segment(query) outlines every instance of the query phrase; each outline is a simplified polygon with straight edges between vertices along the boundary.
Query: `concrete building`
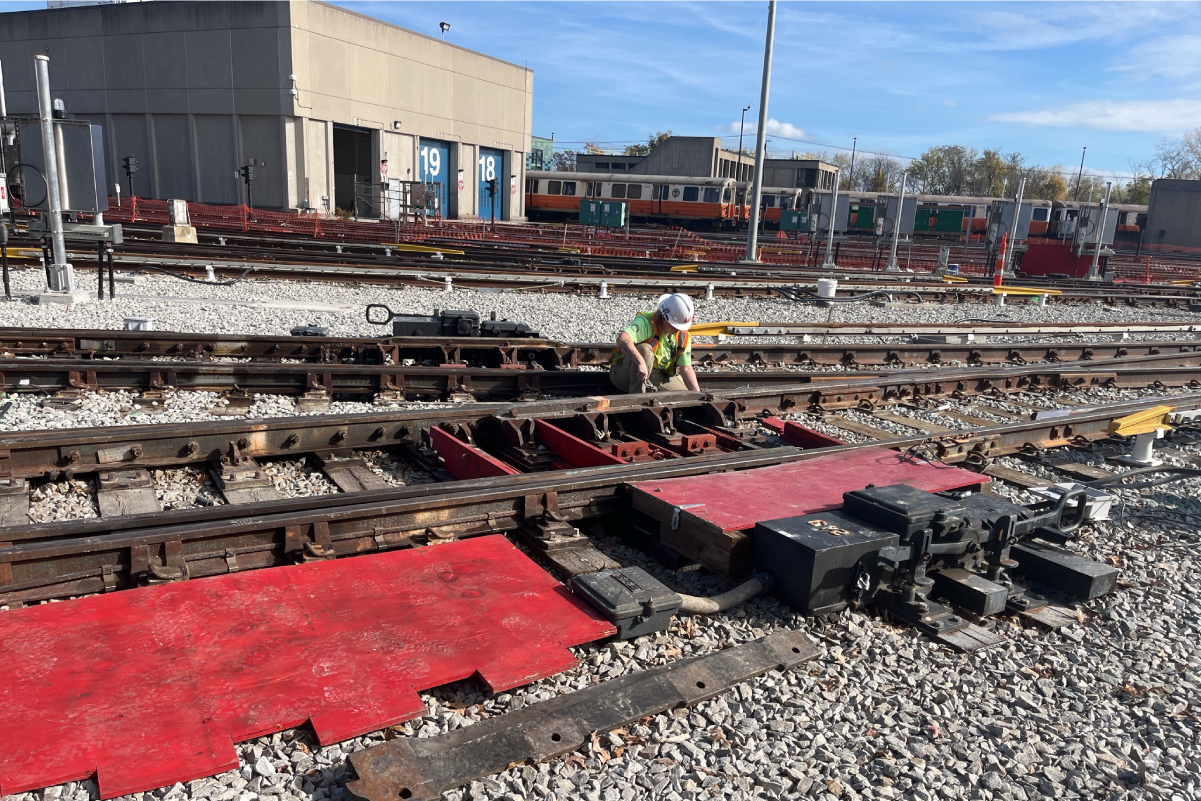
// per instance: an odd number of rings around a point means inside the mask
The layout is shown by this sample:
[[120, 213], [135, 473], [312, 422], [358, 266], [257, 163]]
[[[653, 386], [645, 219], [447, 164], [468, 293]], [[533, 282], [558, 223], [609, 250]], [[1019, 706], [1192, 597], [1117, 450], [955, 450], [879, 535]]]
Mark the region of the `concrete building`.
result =
[[[722, 139], [715, 137], [691, 137], [671, 136], [647, 155], [636, 156], [601, 154], [577, 154], [576, 161], [578, 171], [607, 173], [626, 172], [637, 174], [670, 175], [692, 177], [731, 177], [748, 182], [753, 180], [755, 156], [722, 148]], [[765, 159], [763, 186], [821, 189], [830, 190], [833, 186], [835, 167], [819, 160], [805, 159]]]
[[286, 2], [188, 2], [113, 4], [0, 14], [0, 48], [10, 116], [35, 114], [33, 56], [43, 52], [51, 57], [52, 95], [65, 101], [69, 116], [103, 125], [110, 177], [122, 179], [121, 158], [135, 154], [141, 169], [135, 180], [138, 196], [224, 204], [244, 202], [245, 192], [237, 168], [256, 161], [255, 206], [290, 209], [389, 211], [379, 189], [383, 182], [429, 181], [438, 184], [439, 208], [450, 217], [490, 217], [488, 177], [498, 180], [498, 219], [524, 218], [522, 187], [531, 129], [533, 73], [528, 69], [325, 3], [295, 0]]
[[1159, 179], [1152, 182], [1147, 212], [1147, 224], [1144, 233], [1144, 244], [1149, 245], [1188, 248], [1201, 248], [1201, 180], [1190, 180]]

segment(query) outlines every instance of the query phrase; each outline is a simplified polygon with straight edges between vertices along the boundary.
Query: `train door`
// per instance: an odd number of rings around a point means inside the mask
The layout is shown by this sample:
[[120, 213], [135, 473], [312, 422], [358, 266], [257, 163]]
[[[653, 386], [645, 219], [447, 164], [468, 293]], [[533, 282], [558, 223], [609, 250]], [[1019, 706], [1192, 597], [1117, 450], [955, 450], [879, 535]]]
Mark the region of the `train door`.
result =
[[420, 180], [436, 185], [435, 207], [439, 216], [446, 217], [449, 209], [449, 188], [448, 177], [451, 167], [449, 155], [450, 151], [450, 143], [443, 141], [422, 138], [420, 142], [418, 165]]
[[[480, 147], [478, 163], [478, 200], [479, 218], [484, 219], [492, 219], [501, 217], [502, 192], [504, 188], [499, 182], [503, 172], [503, 151], [490, 148]], [[495, 187], [493, 191], [489, 192], [489, 181], [495, 181]]]

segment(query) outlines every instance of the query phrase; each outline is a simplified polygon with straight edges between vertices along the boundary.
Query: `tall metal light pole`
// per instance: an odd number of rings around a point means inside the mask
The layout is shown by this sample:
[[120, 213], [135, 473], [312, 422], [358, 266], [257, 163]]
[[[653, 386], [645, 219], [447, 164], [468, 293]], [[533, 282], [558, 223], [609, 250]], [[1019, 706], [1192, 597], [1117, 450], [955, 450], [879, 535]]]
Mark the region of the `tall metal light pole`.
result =
[[1085, 146], [1082, 151], [1082, 155], [1075, 192], [1073, 198], [1074, 202], [1078, 200], [1082, 177], [1082, 171], [1087, 147]]
[[751, 202], [746, 257], [747, 261], [756, 261], [757, 242], [764, 160], [765, 156], [767, 115], [774, 37], [776, 0], [769, 0], [768, 18], [758, 126], [756, 136], [757, 140], [755, 169]]
[[73, 270], [66, 257], [61, 212], [59, 172], [51, 103], [48, 56], [40, 54], [35, 56], [35, 74], [45, 171], [45, 180], [47, 191], [47, 216], [51, 238], [53, 264], [49, 268], [51, 290], [59, 292], [71, 292], [75, 289]]
[[852, 156], [848, 176], [848, 183], [849, 181], [848, 189], [850, 192], [854, 190], [853, 182], [854, 178], [854, 171], [853, 173], [857, 146], [857, 137], [853, 137], [853, 141]]
[[743, 136], [745, 121], [745, 114], [751, 107], [751, 103], [742, 110], [740, 128], [740, 133], [737, 164], [735, 177], [737, 181], [742, 181], [742, 160]]
[[902, 173], [898, 198], [898, 204], [893, 221], [893, 240], [891, 246], [890, 258], [885, 267], [885, 271], [892, 272], [899, 272], [900, 270], [897, 260], [897, 253], [899, 241], [899, 235], [903, 213], [903, 204], [907, 179], [907, 170]]

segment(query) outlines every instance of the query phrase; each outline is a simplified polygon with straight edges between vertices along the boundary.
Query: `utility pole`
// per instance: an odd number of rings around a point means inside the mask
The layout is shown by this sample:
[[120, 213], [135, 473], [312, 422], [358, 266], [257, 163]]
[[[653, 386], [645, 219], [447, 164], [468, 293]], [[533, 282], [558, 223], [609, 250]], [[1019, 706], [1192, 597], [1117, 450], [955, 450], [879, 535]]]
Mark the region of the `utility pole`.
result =
[[897, 256], [901, 223], [907, 178], [907, 170], [901, 175], [897, 209], [893, 221], [893, 238], [889, 260], [885, 267], [886, 272], [900, 272]]
[[1112, 186], [1112, 182], [1107, 182], [1105, 195], [1100, 208], [1100, 217], [1096, 224], [1096, 234], [1094, 240], [1094, 251], [1087, 279], [1091, 281], [1101, 281], [1101, 276], [1098, 269], [1100, 250], [1106, 224]]
[[857, 145], [857, 137], [853, 137], [853, 141], [852, 156], [848, 176], [848, 190], [853, 192], [854, 188], [853, 184], [854, 178], [854, 167]]
[[840, 171], [836, 169], [834, 185], [832, 192], [830, 209], [828, 215], [828, 233], [826, 253], [824, 261], [821, 267], [824, 269], [833, 269], [836, 267], [833, 258], [834, 225], [836, 212], [840, 178]]
[[1081, 186], [1082, 176], [1082, 171], [1087, 149], [1086, 145], [1083, 149], [1082, 154], [1076, 187], [1073, 198], [1074, 203], [1078, 198]]
[[742, 110], [740, 128], [740, 133], [738, 153], [738, 157], [735, 176], [738, 181], [742, 181], [742, 158], [743, 136], [745, 121], [745, 113], [751, 108], [750, 104]]
[[756, 135], [757, 140], [755, 169], [750, 211], [747, 248], [745, 260], [751, 262], [757, 262], [757, 241], [766, 141], [766, 130], [772, 56], [773, 52], [776, 0], [769, 0], [768, 19], [758, 125]]

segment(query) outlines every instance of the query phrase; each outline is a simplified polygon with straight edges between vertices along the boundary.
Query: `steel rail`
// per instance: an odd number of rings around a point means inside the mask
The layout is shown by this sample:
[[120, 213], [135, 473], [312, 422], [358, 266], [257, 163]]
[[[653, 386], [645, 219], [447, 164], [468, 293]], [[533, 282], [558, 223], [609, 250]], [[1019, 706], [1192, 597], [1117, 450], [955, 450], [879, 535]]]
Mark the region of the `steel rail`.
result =
[[[0, 328], [0, 357], [45, 357], [82, 359], [155, 358], [206, 360], [226, 357], [268, 361], [297, 361], [313, 363], [401, 364], [411, 359], [416, 364], [498, 367], [509, 365], [536, 365], [546, 369], [561, 369], [584, 365], [606, 366], [612, 350], [611, 343], [562, 343], [540, 338], [456, 338], [285, 336], [98, 330]], [[833, 344], [826, 342], [751, 344], [734, 340], [715, 343], [693, 342], [693, 361], [708, 368], [729, 365], [781, 366], [946, 364], [953, 362], [976, 364], [1089, 361], [1111, 359], [1134, 359], [1171, 352], [1191, 352], [1201, 348], [1201, 341], [1175, 331], [1179, 339], [1168, 341], [1079, 341], [999, 343], [865, 343]]]
[[[1042, 366], [873, 372], [869, 374], [786, 374], [791, 378], [814, 379], [808, 383], [781, 383], [780, 373], [732, 373], [742, 382], [738, 387], [701, 393], [669, 392], [645, 396], [587, 397], [510, 405], [488, 404], [353, 415], [314, 416], [202, 422], [159, 426], [147, 425], [7, 433], [0, 435], [0, 478], [27, 478], [82, 474], [121, 467], [165, 467], [218, 461], [233, 451], [252, 458], [335, 450], [365, 449], [420, 442], [423, 431], [435, 425], [471, 426], [488, 417], [539, 414], [549, 420], [583, 414], [616, 415], [648, 408], [668, 409], [709, 403], [727, 418], [787, 408], [831, 410], [880, 405], [901, 400], [1039, 389], [1182, 387], [1201, 385], [1201, 353], [1148, 357], [1145, 364], [1105, 363], [1066, 369]], [[574, 375], [566, 371], [538, 373], [532, 375]], [[581, 373], [596, 376], [607, 383], [605, 373]], [[1168, 366], [1179, 360], [1189, 361], [1185, 366]]]
[[13, 604], [124, 588], [172, 569], [179, 578], [192, 578], [282, 564], [305, 558], [306, 546], [321, 544], [324, 556], [347, 556], [483, 534], [518, 531], [554, 507], [557, 519], [579, 522], [617, 512], [624, 506], [624, 486], [631, 482], [764, 466], [869, 447], [904, 449], [924, 447], [946, 463], [977, 462], [1025, 448], [1045, 448], [1107, 436], [1109, 421], [1165, 402], [1183, 410], [1201, 407], [1201, 393], [1120, 402], [1098, 408], [1076, 410], [1056, 418], [1000, 425], [936, 436], [909, 437], [807, 450], [784, 447], [640, 464], [605, 466], [413, 486], [375, 492], [301, 498], [251, 504], [4, 528], [2, 532], [8, 546], [0, 548], [0, 604]]

